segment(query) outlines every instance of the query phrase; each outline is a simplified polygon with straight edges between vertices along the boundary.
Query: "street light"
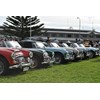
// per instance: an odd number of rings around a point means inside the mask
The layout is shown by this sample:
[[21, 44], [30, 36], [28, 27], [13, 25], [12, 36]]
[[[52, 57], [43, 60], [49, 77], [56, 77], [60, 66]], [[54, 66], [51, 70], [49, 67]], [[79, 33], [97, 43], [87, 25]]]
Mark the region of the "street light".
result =
[[80, 37], [80, 33], [81, 25], [81, 21], [80, 17], [77, 17], [77, 18], [79, 21], [79, 39]]
[[30, 19], [30, 40], [31, 38], [31, 17]]

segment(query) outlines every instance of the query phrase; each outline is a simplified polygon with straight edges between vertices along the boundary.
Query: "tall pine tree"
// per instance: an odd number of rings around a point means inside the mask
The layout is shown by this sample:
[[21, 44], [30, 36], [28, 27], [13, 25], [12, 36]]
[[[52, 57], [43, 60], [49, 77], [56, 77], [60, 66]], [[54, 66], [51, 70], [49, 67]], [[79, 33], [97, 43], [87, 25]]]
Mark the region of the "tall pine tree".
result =
[[42, 34], [41, 30], [44, 28], [44, 24], [42, 22], [40, 25], [40, 21], [37, 16], [33, 17], [29, 16], [9, 16], [6, 18], [6, 22], [4, 22], [4, 25], [3, 23], [5, 33], [10, 34], [8, 35], [13, 35], [24, 38], [27, 37], [29, 37], [31, 34], [31, 36], [38, 35]]

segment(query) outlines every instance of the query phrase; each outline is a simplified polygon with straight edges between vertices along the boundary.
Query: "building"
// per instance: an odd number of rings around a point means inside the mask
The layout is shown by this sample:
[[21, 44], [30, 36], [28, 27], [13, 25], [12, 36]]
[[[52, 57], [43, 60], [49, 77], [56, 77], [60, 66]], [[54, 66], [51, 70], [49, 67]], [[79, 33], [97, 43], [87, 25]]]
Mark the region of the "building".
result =
[[[71, 29], [73, 28], [69, 29], [63, 29], [49, 28], [45, 28], [40, 32], [42, 32], [44, 33], [40, 36], [35, 36], [30, 38], [36, 40], [38, 39], [43, 40], [45, 40], [43, 41], [47, 40], [48, 37], [52, 40], [58, 39], [56, 40], [66, 41], [64, 42], [69, 41], [76, 41], [76, 39], [89, 40], [96, 41], [100, 41], [100, 32], [98, 32], [94, 30], [85, 30]], [[3, 28], [1, 25], [0, 30], [1, 35], [2, 35], [4, 31], [3, 32]]]
[[45, 32], [42, 36], [45, 40], [47, 37], [51, 37], [49, 38], [54, 39], [65, 41], [69, 41], [67, 40], [71, 41], [75, 41], [77, 39], [87, 40], [88, 38], [88, 40], [99, 41], [100, 39], [100, 32], [96, 32], [95, 30], [83, 30], [69, 29], [58, 29], [48, 28], [43, 29], [45, 30], [41, 30]]

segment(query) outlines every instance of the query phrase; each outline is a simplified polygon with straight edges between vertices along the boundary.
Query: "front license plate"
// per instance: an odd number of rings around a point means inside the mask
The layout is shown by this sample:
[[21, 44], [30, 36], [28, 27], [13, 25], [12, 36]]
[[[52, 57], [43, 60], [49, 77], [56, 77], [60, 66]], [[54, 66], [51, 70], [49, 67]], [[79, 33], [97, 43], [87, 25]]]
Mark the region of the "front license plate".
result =
[[25, 67], [24, 66], [23, 71], [28, 71], [29, 69], [29, 67]]

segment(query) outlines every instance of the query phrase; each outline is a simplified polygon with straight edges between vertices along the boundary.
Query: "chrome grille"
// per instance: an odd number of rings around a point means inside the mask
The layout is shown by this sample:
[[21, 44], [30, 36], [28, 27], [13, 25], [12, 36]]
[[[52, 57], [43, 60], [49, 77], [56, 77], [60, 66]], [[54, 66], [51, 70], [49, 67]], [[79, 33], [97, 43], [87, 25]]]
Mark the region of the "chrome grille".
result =
[[23, 57], [18, 57], [14, 60], [17, 61], [19, 63], [24, 63], [25, 62], [25, 58]]

